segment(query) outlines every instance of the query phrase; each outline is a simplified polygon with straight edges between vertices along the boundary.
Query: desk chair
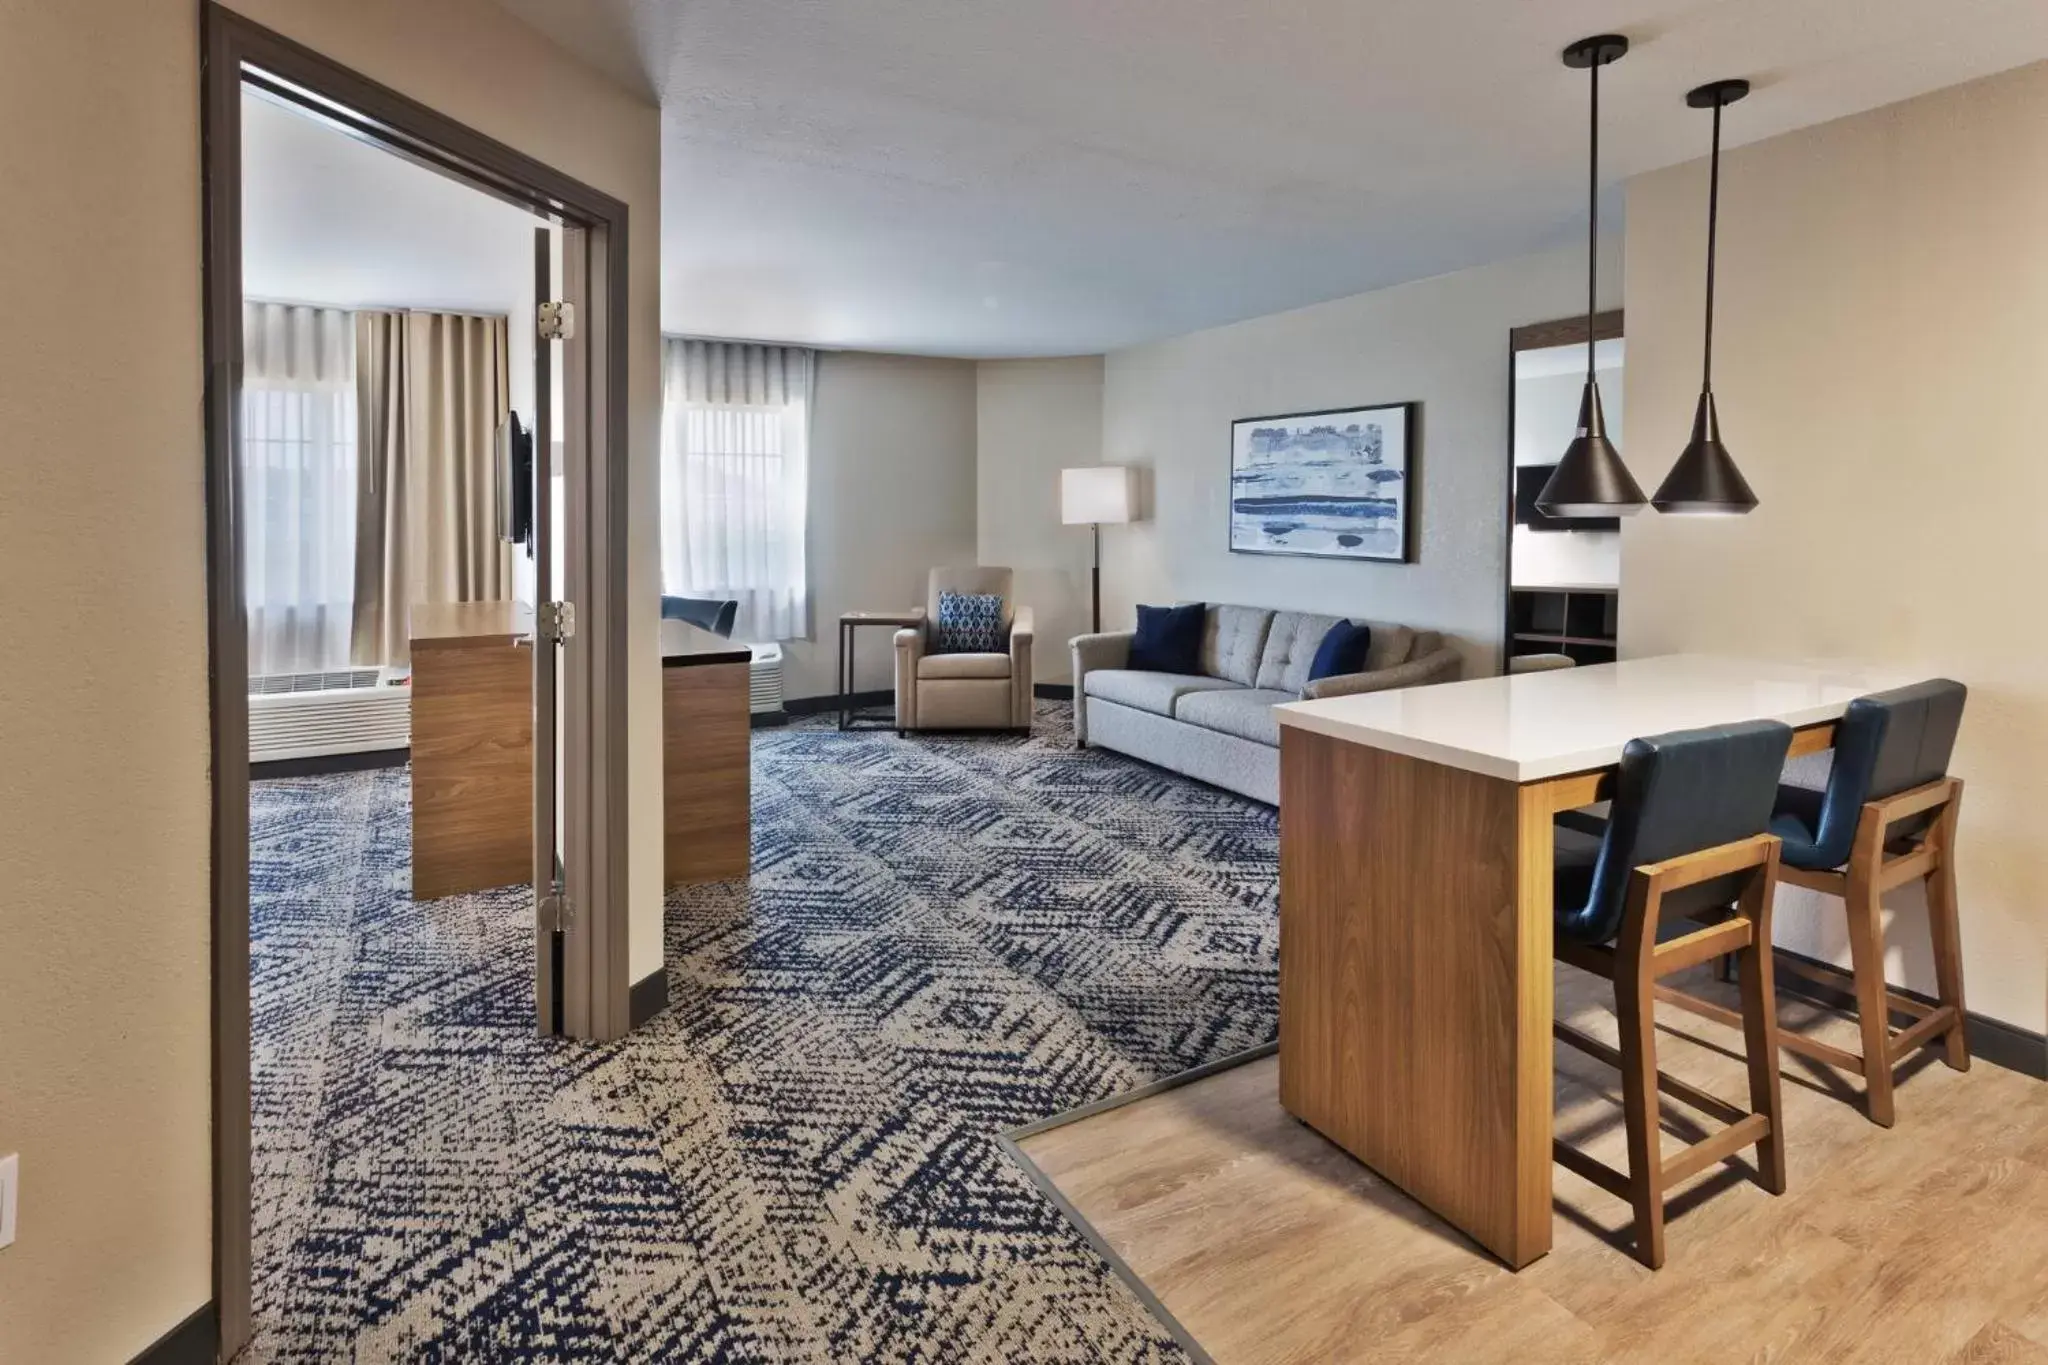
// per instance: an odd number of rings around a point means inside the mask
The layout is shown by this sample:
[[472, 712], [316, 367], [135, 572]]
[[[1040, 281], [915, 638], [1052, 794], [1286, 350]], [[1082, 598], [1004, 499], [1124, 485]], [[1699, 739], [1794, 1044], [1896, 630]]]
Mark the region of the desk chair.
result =
[[[1629, 1160], [1626, 1174], [1556, 1140], [1552, 1154], [1558, 1163], [1633, 1204], [1637, 1257], [1654, 1270], [1664, 1261], [1664, 1200], [1666, 1190], [1754, 1144], [1762, 1185], [1776, 1195], [1785, 1189], [1770, 928], [1781, 841], [1766, 831], [1791, 738], [1790, 728], [1774, 722], [1753, 722], [1632, 740], [1622, 753], [1609, 818], [1597, 837], [1562, 822], [1556, 826], [1553, 904], [1555, 957], [1613, 982], [1620, 1034], [1618, 1049], [1558, 1022], [1556, 1038], [1621, 1069]], [[1660, 979], [1731, 952], [1743, 960], [1741, 1013], [1751, 1092], [1748, 1112], [1658, 1070], [1653, 1014]], [[1666, 1161], [1661, 1154], [1657, 1095], [1661, 1090], [1728, 1125]], [[1659, 930], [1666, 920], [1707, 921], [1660, 942]]]

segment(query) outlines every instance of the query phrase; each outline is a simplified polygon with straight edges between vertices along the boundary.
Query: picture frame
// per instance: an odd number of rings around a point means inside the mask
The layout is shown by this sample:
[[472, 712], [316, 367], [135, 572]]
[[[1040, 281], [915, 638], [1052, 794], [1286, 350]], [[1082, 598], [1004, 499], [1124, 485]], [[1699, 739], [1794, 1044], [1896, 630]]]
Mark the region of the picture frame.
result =
[[1414, 563], [1414, 487], [1420, 403], [1411, 401], [1245, 418], [1232, 422], [1227, 530], [1231, 553], [1299, 556], [1390, 563]]

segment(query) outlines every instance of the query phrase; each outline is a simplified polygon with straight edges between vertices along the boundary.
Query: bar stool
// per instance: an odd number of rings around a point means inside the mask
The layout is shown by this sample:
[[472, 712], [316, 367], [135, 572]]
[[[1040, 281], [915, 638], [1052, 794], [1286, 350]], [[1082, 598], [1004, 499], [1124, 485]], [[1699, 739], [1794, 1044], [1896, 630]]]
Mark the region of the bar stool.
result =
[[[1841, 899], [1845, 907], [1852, 968], [1848, 971], [1787, 957], [1781, 964], [1786, 971], [1854, 995], [1861, 1031], [1860, 1055], [1792, 1032], [1781, 1036], [1782, 1047], [1864, 1076], [1868, 1117], [1883, 1127], [1894, 1124], [1893, 1071], [1908, 1054], [1938, 1038], [1944, 1042], [1946, 1064], [1959, 1071], [1969, 1067], [1953, 855], [1962, 784], [1947, 773], [1968, 690], [1952, 680], [1938, 679], [1854, 700], [1837, 726], [1831, 771], [1824, 790], [1781, 786], [1771, 830], [1783, 839], [1784, 880]], [[1890, 991], [1886, 979], [1882, 895], [1913, 880], [1924, 882], [1937, 992], [1934, 1005]], [[1893, 1010], [1915, 1020], [1896, 1034], [1889, 1027]]]
[[[1762, 1185], [1776, 1195], [1786, 1188], [1769, 931], [1781, 841], [1766, 830], [1791, 739], [1790, 728], [1774, 722], [1753, 722], [1632, 740], [1622, 753], [1609, 819], [1597, 838], [1565, 823], [1555, 826], [1554, 909], [1556, 958], [1613, 982], [1620, 1029], [1619, 1050], [1561, 1023], [1553, 1024], [1556, 1038], [1621, 1069], [1629, 1160], [1625, 1174], [1559, 1141], [1553, 1142], [1553, 1160], [1633, 1205], [1637, 1257], [1654, 1270], [1664, 1261], [1664, 1199], [1666, 1190], [1754, 1144]], [[1742, 1019], [1751, 1094], [1748, 1112], [1661, 1071], [1657, 1067], [1653, 1010], [1659, 979], [1731, 952], [1742, 958]], [[1659, 1089], [1728, 1125], [1668, 1160], [1662, 1157], [1658, 1118]], [[1709, 921], [1660, 943], [1659, 926], [1672, 918]]]

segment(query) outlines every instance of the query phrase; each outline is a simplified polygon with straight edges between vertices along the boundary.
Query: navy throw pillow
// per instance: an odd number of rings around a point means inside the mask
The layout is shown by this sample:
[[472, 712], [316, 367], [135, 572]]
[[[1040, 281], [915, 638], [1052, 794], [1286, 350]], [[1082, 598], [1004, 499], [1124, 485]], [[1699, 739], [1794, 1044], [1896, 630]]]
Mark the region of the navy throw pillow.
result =
[[1308, 675], [1308, 681], [1363, 671], [1371, 637], [1370, 628], [1364, 625], [1340, 620], [1326, 632], [1313, 658]]
[[933, 653], [1001, 653], [1007, 649], [1003, 636], [1003, 597], [995, 594], [964, 594], [941, 592]]
[[1205, 620], [1205, 604], [1193, 603], [1173, 607], [1139, 606], [1137, 629], [1130, 648], [1129, 667], [1136, 670], [1197, 675], [1200, 671], [1199, 659]]

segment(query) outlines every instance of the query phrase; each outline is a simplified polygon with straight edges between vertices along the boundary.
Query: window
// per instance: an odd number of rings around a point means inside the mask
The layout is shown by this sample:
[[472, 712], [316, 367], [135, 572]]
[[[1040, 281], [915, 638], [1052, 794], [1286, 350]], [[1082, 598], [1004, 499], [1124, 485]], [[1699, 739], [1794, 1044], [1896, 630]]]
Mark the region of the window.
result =
[[661, 457], [662, 567], [666, 595], [737, 600], [736, 638], [759, 642], [795, 638], [809, 633], [806, 553], [808, 422], [813, 353], [803, 349], [672, 339], [664, 344], [665, 376]]
[[249, 672], [254, 676], [341, 669], [350, 663], [356, 535], [357, 460], [353, 317], [344, 311], [252, 302], [244, 309], [246, 362], [241, 414], [241, 459], [245, 598], [249, 622]]

